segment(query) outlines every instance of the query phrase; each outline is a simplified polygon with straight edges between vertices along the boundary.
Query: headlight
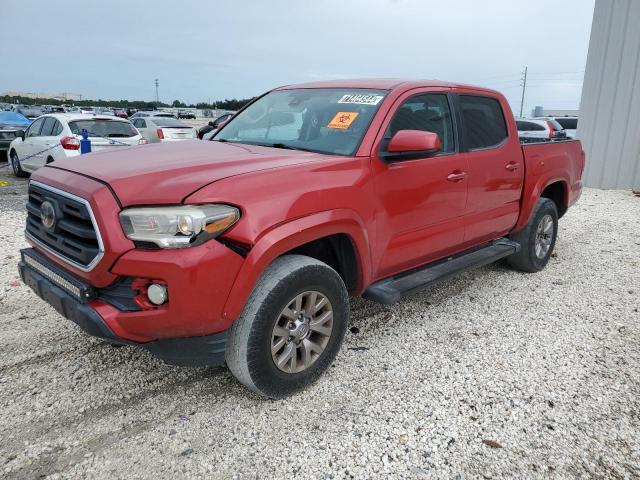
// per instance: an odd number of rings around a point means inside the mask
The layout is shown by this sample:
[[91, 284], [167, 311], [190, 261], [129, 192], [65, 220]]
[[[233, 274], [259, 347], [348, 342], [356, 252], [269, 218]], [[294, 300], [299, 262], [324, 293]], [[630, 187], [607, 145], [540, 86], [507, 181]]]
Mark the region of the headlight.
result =
[[216, 237], [232, 226], [241, 217], [238, 208], [226, 205], [213, 204], [207, 205], [132, 208], [123, 210], [120, 214], [120, 222], [126, 236], [133, 241], [151, 242], [162, 248], [182, 248], [195, 245]]

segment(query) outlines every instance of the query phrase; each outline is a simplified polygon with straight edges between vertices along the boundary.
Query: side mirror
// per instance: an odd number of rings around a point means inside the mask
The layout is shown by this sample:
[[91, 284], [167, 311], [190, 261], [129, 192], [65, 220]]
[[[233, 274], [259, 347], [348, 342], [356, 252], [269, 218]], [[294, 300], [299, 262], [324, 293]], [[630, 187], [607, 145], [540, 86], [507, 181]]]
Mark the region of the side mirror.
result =
[[438, 134], [432, 132], [416, 130], [399, 130], [390, 140], [386, 150], [385, 158], [390, 161], [399, 160], [406, 160], [426, 157], [439, 151], [443, 148]]
[[209, 120], [208, 125], [215, 128], [216, 126], [216, 125], [215, 121], [210, 121]]
[[17, 138], [21, 138], [23, 141], [25, 138], [25, 130], [20, 129], [15, 131], [15, 137]]

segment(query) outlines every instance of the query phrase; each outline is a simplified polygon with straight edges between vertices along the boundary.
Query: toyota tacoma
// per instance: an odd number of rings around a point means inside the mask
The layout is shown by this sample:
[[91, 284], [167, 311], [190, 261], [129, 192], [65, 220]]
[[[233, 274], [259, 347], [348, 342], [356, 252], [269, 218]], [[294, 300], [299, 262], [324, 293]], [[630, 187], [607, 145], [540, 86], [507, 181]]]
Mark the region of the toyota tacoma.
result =
[[535, 273], [545, 267], [554, 249], [559, 220], [580, 196], [585, 155], [578, 140], [557, 140], [521, 145], [513, 115], [504, 96], [494, 90], [437, 81], [406, 81], [385, 79], [324, 82], [276, 88], [254, 100], [220, 128], [212, 140], [149, 145], [89, 154], [81, 163], [74, 159], [52, 162], [32, 175], [28, 190], [26, 237], [32, 248], [21, 250], [20, 276], [40, 297], [87, 332], [115, 344], [136, 344], [172, 364], [189, 366], [226, 365], [242, 384], [266, 397], [282, 397], [311, 383], [332, 363], [340, 349], [349, 318], [349, 296], [360, 296], [387, 305], [456, 273], [503, 259], [516, 270]]

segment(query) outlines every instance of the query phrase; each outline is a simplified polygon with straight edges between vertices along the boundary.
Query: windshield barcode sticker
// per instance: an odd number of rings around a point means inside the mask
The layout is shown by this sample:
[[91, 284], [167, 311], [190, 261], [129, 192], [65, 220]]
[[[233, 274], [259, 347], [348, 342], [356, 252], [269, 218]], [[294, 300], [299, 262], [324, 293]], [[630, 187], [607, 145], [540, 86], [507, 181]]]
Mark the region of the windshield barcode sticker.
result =
[[385, 97], [382, 95], [354, 94], [353, 94], [344, 94], [338, 102], [339, 103], [372, 105], [376, 105]]

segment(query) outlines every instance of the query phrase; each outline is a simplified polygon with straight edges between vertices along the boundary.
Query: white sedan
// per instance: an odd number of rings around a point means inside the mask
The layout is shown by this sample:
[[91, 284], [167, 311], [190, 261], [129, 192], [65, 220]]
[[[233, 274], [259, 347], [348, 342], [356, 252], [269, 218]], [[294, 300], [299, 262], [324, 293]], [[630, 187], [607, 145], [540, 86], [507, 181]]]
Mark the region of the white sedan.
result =
[[15, 176], [24, 176], [53, 161], [74, 157], [80, 155], [80, 140], [82, 136], [82, 130], [86, 129], [91, 143], [91, 151], [97, 151], [109, 148], [117, 148], [137, 145], [147, 143], [129, 120], [111, 116], [103, 116], [88, 114], [61, 113], [44, 115], [38, 118], [23, 132], [16, 132], [17, 138], [10, 143], [9, 150], [9, 157]]
[[174, 118], [157, 116], [139, 117], [132, 119], [133, 125], [137, 128], [148, 143], [153, 143], [173, 141], [189, 140], [197, 138], [197, 132], [195, 128], [189, 126]]

